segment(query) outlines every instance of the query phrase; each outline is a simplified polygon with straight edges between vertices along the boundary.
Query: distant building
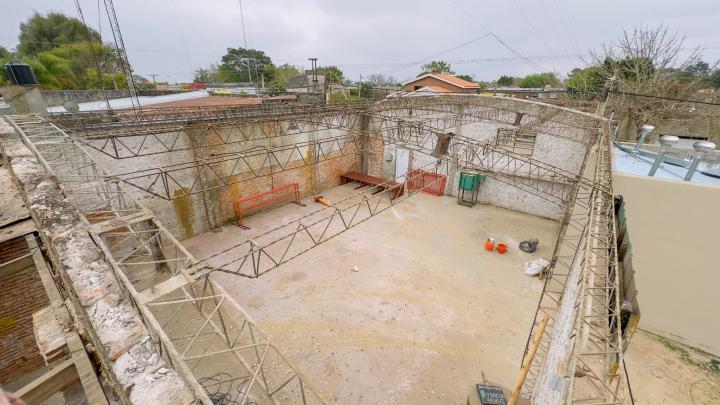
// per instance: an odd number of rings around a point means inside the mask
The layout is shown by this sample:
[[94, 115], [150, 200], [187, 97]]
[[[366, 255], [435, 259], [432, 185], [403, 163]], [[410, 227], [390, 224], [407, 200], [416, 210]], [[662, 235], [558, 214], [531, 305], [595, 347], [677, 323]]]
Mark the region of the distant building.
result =
[[425, 93], [479, 93], [481, 86], [477, 83], [467, 81], [452, 75], [440, 73], [428, 73], [410, 81], [403, 83], [403, 87], [406, 92], [421, 91]]

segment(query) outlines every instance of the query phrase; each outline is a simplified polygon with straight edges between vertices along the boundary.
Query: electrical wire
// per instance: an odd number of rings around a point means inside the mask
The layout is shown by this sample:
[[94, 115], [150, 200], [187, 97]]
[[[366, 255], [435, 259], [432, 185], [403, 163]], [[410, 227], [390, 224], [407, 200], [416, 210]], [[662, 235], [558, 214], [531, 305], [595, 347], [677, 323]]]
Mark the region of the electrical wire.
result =
[[533, 62], [512, 48], [504, 41], [471, 13], [457, 2], [454, 0], [450, 1], [469, 18], [482, 28], [487, 31], [491, 33], [493, 38], [498, 42], [505, 48], [518, 57], [529, 66], [538, 71], [539, 72], [543, 72], [547, 71], [547, 69]]
[[[520, 8], [515, 0], [510, 0], [518, 12], [523, 18], [545, 46], [547, 47], [551, 54], [555, 54], [554, 50], [550, 46], [543, 36], [527, 16], [521, 8]], [[554, 71], [558, 72], [557, 71], [557, 65], [554, 65]], [[559, 59], [557, 62], [559, 63]]]

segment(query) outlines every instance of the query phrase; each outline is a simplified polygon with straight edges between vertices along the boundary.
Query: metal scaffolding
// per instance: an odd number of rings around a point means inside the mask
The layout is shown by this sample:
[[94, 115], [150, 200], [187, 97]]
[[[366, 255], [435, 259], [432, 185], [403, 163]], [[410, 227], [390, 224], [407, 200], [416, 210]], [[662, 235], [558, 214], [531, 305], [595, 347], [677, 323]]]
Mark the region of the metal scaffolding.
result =
[[[468, 96], [394, 98], [375, 103], [356, 103], [340, 106], [270, 106], [152, 109], [52, 115], [48, 117], [18, 116], [10, 118], [50, 171], [54, 170], [69, 196], [88, 220], [91, 233], [108, 258], [168, 358], [203, 398], [213, 392], [209, 385], [230, 382], [236, 401], [325, 402], [300, 373], [262, 336], [247, 315], [208, 275], [217, 270], [255, 279], [413, 195], [406, 187], [404, 196], [393, 200], [391, 190], [370, 189], [198, 261], [124, 188], [125, 184], [167, 200], [217, 189], [278, 172], [313, 166], [337, 158], [365, 156], [392, 145], [405, 147], [428, 158], [426, 170], [446, 174], [452, 169], [471, 169], [561, 207], [565, 212], [536, 315], [536, 322], [546, 313], [550, 318], [522, 392], [529, 399], [543, 379], [543, 369], [553, 337], [560, 332], [556, 318], [565, 304], [577, 309], [569, 339], [556, 345], [570, 347], [572, 356], [565, 369], [572, 384], [568, 394], [577, 403], [625, 403], [627, 386], [622, 364], [622, 334], [619, 321], [619, 297], [610, 160], [610, 136], [605, 121], [596, 116], [524, 101]], [[592, 178], [541, 162], [493, 140], [481, 141], [446, 131], [479, 121], [513, 126], [513, 134], [540, 133], [597, 147], [598, 162]], [[118, 160], [165, 153], [202, 150], [202, 157], [175, 164], [112, 174], [101, 167], [86, 147]], [[227, 376], [209, 375], [212, 356], [236, 359]], [[582, 286], [569, 305], [568, 286], [572, 283]], [[293, 136], [304, 134], [311, 140], [299, 140]], [[223, 146], [232, 150], [213, 154]]]
[[[208, 278], [197, 275], [196, 259], [155, 219], [151, 211], [141, 205], [97, 162], [75, 141], [53, 124], [38, 116], [11, 116], [10, 120], [26, 143], [35, 153], [47, 171], [57, 176], [67, 197], [76, 205], [86, 221], [88, 230], [140, 313], [153, 339], [168, 363], [172, 365], [192, 388], [197, 399], [204, 403], [212, 403], [213, 384], [223, 384], [230, 387], [231, 399], [243, 403], [328, 403], [321, 395], [257, 328], [248, 315], [221, 287]], [[224, 376], [216, 376], [216, 361], [223, 359]], [[182, 284], [169, 289], [162, 281], [182, 279]]]

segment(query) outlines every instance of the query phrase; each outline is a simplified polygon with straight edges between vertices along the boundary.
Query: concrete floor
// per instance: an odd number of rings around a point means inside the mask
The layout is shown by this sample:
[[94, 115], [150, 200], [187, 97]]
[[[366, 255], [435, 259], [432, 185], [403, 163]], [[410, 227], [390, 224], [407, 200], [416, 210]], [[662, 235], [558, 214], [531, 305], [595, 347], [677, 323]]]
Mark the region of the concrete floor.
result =
[[[214, 276], [249, 313], [276, 344], [321, 390], [323, 395], [336, 403], [465, 403], [470, 385], [481, 381], [481, 370], [493, 382], [511, 387], [517, 375], [522, 354], [543, 282], [521, 273], [522, 263], [538, 256], [550, 257], [559, 223], [553, 221], [485, 205], [468, 208], [457, 204], [454, 198], [419, 194], [257, 279], [247, 279], [217, 272]], [[291, 204], [248, 218], [249, 231], [228, 224], [219, 232], [200, 235], [183, 242], [199, 259], [316, 209], [318, 204], [307, 199], [307, 208]], [[483, 242], [490, 236], [508, 244], [510, 251], [505, 255], [483, 251]], [[519, 241], [533, 237], [541, 240], [538, 252], [531, 255], [517, 250]], [[325, 197], [332, 201], [354, 193], [352, 184], [324, 191]]]

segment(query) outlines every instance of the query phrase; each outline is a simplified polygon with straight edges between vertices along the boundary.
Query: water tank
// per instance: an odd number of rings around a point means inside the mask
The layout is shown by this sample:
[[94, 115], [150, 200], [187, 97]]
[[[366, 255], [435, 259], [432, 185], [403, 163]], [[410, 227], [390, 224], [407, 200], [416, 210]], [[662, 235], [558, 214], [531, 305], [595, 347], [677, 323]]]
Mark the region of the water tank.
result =
[[30, 66], [24, 63], [20, 62], [10, 62], [12, 63], [5, 64], [4, 67], [7, 76], [13, 85], [37, 85], [38, 82]]

